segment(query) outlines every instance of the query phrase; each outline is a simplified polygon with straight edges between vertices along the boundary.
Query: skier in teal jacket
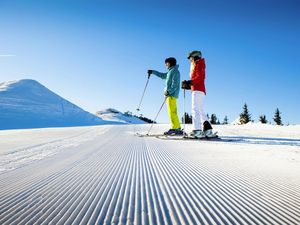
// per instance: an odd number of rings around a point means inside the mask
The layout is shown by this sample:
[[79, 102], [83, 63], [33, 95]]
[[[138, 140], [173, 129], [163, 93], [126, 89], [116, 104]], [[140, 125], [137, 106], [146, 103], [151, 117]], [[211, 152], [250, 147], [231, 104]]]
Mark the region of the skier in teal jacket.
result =
[[148, 70], [148, 75], [153, 74], [161, 78], [166, 80], [165, 82], [165, 86], [164, 93], [167, 99], [166, 98], [168, 108], [168, 112], [171, 124], [171, 129], [170, 129], [163, 134], [168, 135], [181, 135], [184, 133], [182, 132], [177, 112], [177, 99], [179, 95], [180, 87], [180, 73], [178, 69], [179, 65], [176, 64], [176, 59], [172, 57], [165, 59], [166, 68], [167, 66], [168, 71], [167, 73], [163, 73], [153, 70]]

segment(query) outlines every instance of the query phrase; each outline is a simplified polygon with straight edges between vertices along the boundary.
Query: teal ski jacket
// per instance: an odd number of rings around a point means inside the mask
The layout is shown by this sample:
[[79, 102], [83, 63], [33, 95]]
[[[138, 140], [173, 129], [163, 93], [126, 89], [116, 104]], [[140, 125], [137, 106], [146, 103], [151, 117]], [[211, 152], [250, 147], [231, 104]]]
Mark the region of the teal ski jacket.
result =
[[169, 96], [173, 97], [178, 98], [180, 89], [180, 73], [178, 69], [179, 67], [179, 65], [175, 65], [175, 66], [169, 68], [169, 70], [167, 73], [163, 73], [153, 70], [152, 73], [153, 74], [161, 78], [166, 80], [165, 83], [165, 87], [164, 91], [168, 91], [169, 95]]

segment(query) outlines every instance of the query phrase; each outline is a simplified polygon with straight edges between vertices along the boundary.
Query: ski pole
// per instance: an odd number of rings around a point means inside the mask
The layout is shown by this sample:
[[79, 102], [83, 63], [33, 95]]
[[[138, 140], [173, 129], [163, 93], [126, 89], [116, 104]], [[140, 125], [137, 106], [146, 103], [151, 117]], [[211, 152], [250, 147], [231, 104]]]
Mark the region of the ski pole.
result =
[[186, 114], [185, 105], [185, 101], [186, 93], [184, 88], [184, 115], [183, 124], [184, 122], [183, 127], [183, 131], [185, 132], [186, 118]]
[[166, 96], [157, 114], [150, 127], [146, 135], [150, 135], [149, 134], [153, 126], [156, 121], [156, 120], [164, 105], [166, 101], [167, 97]]
[[148, 74], [148, 78], [143, 92], [141, 99], [138, 106], [137, 111], [140, 111], [140, 108], [142, 101], [143, 100], [146, 89], [147, 88], [150, 77], [150, 74]]

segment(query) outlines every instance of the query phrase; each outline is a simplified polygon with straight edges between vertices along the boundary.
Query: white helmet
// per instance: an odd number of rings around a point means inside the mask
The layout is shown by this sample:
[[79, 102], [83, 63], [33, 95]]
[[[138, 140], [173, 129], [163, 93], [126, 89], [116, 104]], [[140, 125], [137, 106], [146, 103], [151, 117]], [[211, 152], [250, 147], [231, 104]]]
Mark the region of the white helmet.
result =
[[202, 56], [202, 55], [201, 51], [194, 50], [196, 51], [193, 51], [189, 53], [187, 58], [190, 59], [192, 57], [196, 57], [197, 56], [201, 58]]

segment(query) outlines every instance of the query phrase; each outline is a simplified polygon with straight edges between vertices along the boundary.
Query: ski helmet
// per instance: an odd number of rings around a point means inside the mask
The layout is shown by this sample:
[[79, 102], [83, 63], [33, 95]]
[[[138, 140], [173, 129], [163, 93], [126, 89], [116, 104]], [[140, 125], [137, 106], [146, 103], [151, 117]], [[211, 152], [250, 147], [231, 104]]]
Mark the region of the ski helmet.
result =
[[197, 56], [201, 58], [202, 56], [202, 55], [201, 51], [194, 50], [196, 51], [193, 51], [189, 53], [187, 58], [190, 59], [192, 57], [197, 57]]
[[176, 65], [177, 62], [175, 58], [174, 57], [170, 57], [165, 59], [165, 63], [169, 62], [167, 63], [169, 63], [171, 67]]

